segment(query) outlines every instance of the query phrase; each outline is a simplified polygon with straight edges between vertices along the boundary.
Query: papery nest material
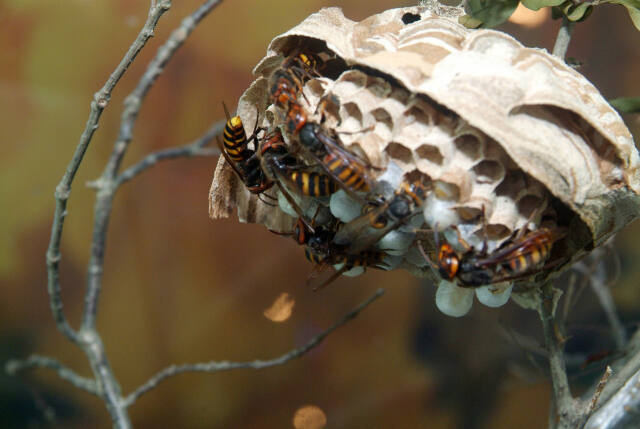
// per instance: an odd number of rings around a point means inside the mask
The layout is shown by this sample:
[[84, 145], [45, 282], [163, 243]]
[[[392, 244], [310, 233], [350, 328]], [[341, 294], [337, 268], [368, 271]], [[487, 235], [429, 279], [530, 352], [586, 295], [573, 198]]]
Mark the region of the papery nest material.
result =
[[[549, 207], [552, 218], [569, 215], [577, 244], [571, 251], [575, 258], [599, 244], [638, 216], [640, 210], [638, 156], [632, 137], [619, 115], [585, 77], [544, 50], [524, 47], [511, 36], [492, 30], [470, 30], [457, 23], [454, 9], [447, 9], [447, 16], [437, 16], [425, 6], [391, 9], [358, 22], [346, 19], [339, 8], [324, 8], [271, 42], [266, 55], [253, 70], [258, 77], [240, 99], [238, 110], [247, 130], [252, 130], [256, 120], [256, 111], [265, 112], [269, 106], [268, 78], [293, 47], [306, 45], [329, 50], [345, 62], [345, 70], [338, 78], [311, 81], [304, 87], [310, 113], [319, 97], [330, 93], [338, 97], [340, 122], [332, 124], [337, 132], [372, 128], [352, 137], [347, 133], [342, 140], [348, 148], [358, 147], [374, 165], [384, 168], [391, 159], [406, 173], [422, 174], [434, 181], [456, 185], [458, 194], [455, 206], [459, 219], [472, 218], [482, 209], [496, 236], [506, 237], [511, 231], [526, 226], [533, 206]], [[249, 194], [220, 157], [210, 193], [210, 217], [228, 216], [235, 204], [241, 221], [262, 223], [272, 229], [287, 230], [294, 220], [273, 207], [266, 206]], [[274, 114], [261, 114], [261, 125], [268, 127], [274, 122]], [[403, 23], [406, 16], [413, 16], [410, 24]]]

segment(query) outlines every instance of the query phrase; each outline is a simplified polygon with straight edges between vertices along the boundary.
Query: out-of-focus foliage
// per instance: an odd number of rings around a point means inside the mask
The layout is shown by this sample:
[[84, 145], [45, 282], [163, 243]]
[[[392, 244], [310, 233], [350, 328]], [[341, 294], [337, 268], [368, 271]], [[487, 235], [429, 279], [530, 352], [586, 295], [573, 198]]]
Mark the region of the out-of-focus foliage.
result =
[[640, 113], [640, 97], [624, 97], [620, 98], [610, 100], [611, 105], [619, 111], [626, 113]]
[[[580, 22], [585, 20], [592, 12], [596, 5], [608, 3], [621, 5], [626, 8], [635, 27], [640, 31], [640, 0], [604, 0], [597, 2], [566, 0], [520, 0], [524, 7], [536, 11], [546, 7], [552, 7], [552, 18], [557, 19], [564, 17], [573, 22]], [[505, 22], [511, 16], [518, 6], [519, 0], [468, 0], [465, 4], [466, 15], [460, 18], [459, 22], [469, 28], [488, 27], [495, 27]]]
[[544, 7], [558, 6], [566, 1], [564, 0], [522, 0], [521, 3], [527, 8], [536, 11]]
[[[477, 21], [481, 21], [485, 27], [494, 27], [501, 24], [506, 21], [517, 8], [519, 1], [517, 0], [470, 0], [465, 4], [467, 14]], [[478, 28], [474, 23], [470, 23], [471, 27], [469, 28]], [[462, 24], [466, 25], [465, 20], [461, 20]]]
[[[302, 343], [340, 318], [379, 287], [387, 287], [387, 294], [312, 353], [285, 366], [266, 370], [183, 375], [165, 382], [139, 400], [130, 410], [135, 428], [291, 428], [296, 411], [312, 403], [326, 415], [327, 427], [368, 428], [375, 427], [488, 428], [538, 428], [546, 426], [549, 391], [545, 376], [527, 362], [526, 353], [503, 327], [539, 334], [538, 317], [509, 304], [498, 311], [477, 305], [465, 319], [453, 320], [436, 312], [433, 287], [405, 273], [369, 272], [359, 278], [343, 278], [317, 294], [304, 286], [311, 267], [294, 241], [270, 233], [260, 226], [240, 224], [234, 219], [211, 222], [207, 215], [207, 195], [216, 159], [192, 159], [160, 164], [125, 186], [117, 193], [107, 243], [104, 284], [98, 322], [112, 366], [126, 393], [167, 364], [211, 360], [272, 358]], [[8, 0], [0, 2], [0, 256], [0, 360], [35, 352], [56, 356], [82, 374], [90, 374], [85, 357], [56, 331], [47, 302], [44, 260], [54, 206], [53, 191], [70, 159], [88, 114], [90, 99], [119, 61], [146, 18], [148, 3], [123, 0], [64, 3]], [[242, 0], [224, 3], [203, 22], [156, 83], [142, 109], [125, 168], [150, 151], [190, 142], [223, 116], [221, 100], [232, 106], [252, 80], [251, 70], [273, 36], [288, 29], [319, 8], [335, 3]], [[94, 192], [83, 185], [99, 176], [117, 135], [122, 103], [160, 44], [199, 1], [174, 1], [150, 42], [115, 91], [72, 190], [62, 244], [61, 277], [65, 310], [75, 324], [81, 311], [90, 236]], [[576, 29], [569, 53], [585, 63], [581, 70], [608, 96], [637, 93], [640, 67], [636, 34], [622, 7], [599, 8]], [[102, 402], [73, 388], [46, 370], [37, 370], [10, 385], [1, 380], [0, 421], [15, 421], [20, 428], [33, 421], [32, 427], [110, 428]], [[625, 315], [637, 316], [640, 293], [637, 287], [640, 225], [634, 224], [619, 238], [624, 272], [613, 291]], [[567, 340], [573, 353], [607, 347], [593, 338], [607, 326], [587, 290], [575, 311], [582, 330]], [[504, 28], [529, 46], [551, 47], [559, 24], [548, 19], [537, 27], [524, 29], [507, 21]], [[340, 3], [347, 17], [359, 19], [400, 4], [390, 1], [355, 0]], [[263, 315], [285, 293], [295, 302], [289, 318], [276, 323]], [[55, 410], [55, 422], [48, 424], [33, 392]], [[628, 123], [636, 137], [640, 134], [640, 121]]]

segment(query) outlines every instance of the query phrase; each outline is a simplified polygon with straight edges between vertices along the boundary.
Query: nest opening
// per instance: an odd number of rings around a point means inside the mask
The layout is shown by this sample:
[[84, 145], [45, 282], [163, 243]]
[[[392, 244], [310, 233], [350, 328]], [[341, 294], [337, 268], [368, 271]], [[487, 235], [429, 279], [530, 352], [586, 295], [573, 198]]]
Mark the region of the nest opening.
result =
[[525, 218], [529, 219], [533, 216], [543, 208], [544, 201], [540, 197], [533, 195], [526, 195], [517, 202], [517, 208], [519, 213]]
[[341, 105], [341, 110], [342, 112], [341, 117], [346, 126], [348, 125], [350, 129], [352, 125], [355, 125], [354, 129], [358, 128], [362, 128], [363, 115], [360, 109], [356, 103], [350, 102]]
[[476, 175], [476, 183], [494, 183], [499, 181], [503, 178], [505, 173], [502, 164], [497, 161], [493, 160], [484, 160], [474, 165], [473, 170]]
[[403, 145], [399, 143], [395, 142], [390, 142], [385, 149], [385, 151], [389, 157], [399, 161], [405, 164], [408, 164], [412, 162], [412, 154], [410, 150]]
[[420, 159], [425, 159], [437, 165], [443, 165], [444, 158], [439, 148], [435, 146], [428, 144], [423, 144], [414, 150], [416, 154]]
[[421, 16], [417, 14], [409, 13], [405, 13], [401, 18], [402, 22], [406, 25], [419, 21], [421, 18]]
[[476, 160], [482, 157], [483, 147], [481, 140], [477, 137], [471, 134], [464, 134], [455, 138], [454, 143], [456, 149], [462, 153], [467, 157], [472, 160]]

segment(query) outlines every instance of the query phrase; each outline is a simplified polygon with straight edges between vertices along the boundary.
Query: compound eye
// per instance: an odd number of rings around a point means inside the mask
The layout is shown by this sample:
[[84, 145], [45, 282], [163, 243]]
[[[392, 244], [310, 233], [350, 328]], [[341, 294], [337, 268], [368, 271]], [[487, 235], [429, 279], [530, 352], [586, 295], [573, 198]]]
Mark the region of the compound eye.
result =
[[406, 200], [402, 199], [397, 199], [393, 202], [392, 202], [389, 208], [391, 214], [395, 217], [399, 219], [404, 218], [410, 214], [410, 209], [409, 205]]

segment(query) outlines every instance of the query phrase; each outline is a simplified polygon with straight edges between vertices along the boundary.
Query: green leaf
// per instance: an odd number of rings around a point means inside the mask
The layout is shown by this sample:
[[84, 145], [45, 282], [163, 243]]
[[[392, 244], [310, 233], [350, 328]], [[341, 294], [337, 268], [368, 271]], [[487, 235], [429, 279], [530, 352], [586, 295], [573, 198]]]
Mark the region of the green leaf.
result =
[[635, 27], [640, 31], [640, 0], [603, 0], [602, 3], [608, 3], [622, 5], [626, 7], [630, 17]]
[[565, 0], [521, 0], [522, 4], [527, 8], [536, 11], [540, 9], [545, 7], [558, 6], [565, 2]]
[[609, 99], [609, 103], [617, 110], [621, 112], [628, 113], [640, 113], [640, 97], [623, 97], [610, 100]]
[[638, 7], [626, 6], [630, 17], [636, 29], [640, 31], [640, 7]]
[[506, 21], [512, 14], [518, 6], [519, 0], [469, 0], [466, 5], [466, 11], [471, 17], [483, 22], [485, 27], [494, 27]]
[[582, 3], [574, 5], [568, 2], [563, 11], [569, 20], [575, 22], [580, 22], [585, 20], [591, 13], [593, 9], [593, 5], [586, 3]]
[[458, 18], [458, 22], [466, 27], [471, 29], [475, 29], [479, 27], [483, 24], [483, 22], [470, 16], [471, 15], [463, 15]]

